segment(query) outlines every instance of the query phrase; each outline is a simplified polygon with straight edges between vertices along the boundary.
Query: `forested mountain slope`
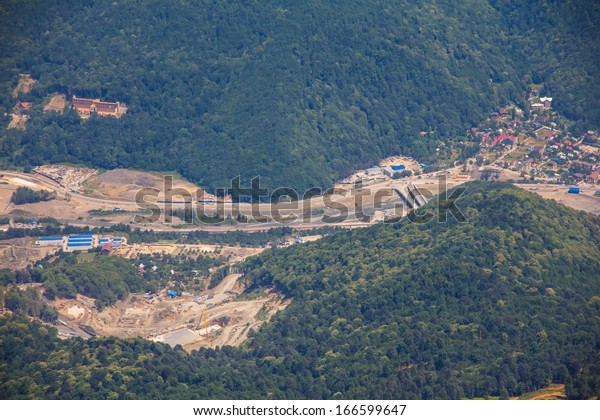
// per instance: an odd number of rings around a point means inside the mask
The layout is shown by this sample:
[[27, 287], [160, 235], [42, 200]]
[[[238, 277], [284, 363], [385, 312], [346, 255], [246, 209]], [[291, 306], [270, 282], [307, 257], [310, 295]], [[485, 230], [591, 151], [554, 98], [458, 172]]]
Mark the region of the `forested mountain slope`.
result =
[[507, 38], [505, 45], [509, 46], [515, 65], [520, 66], [528, 81], [545, 84], [547, 95], [555, 98], [558, 109], [567, 117], [577, 122], [575, 131], [598, 129], [600, 122], [600, 29], [597, 23], [600, 18], [600, 3], [586, 0], [549, 1], [527, 0], [523, 1], [505, 0], [492, 0], [492, 4], [503, 16]]
[[[517, 395], [547, 386], [550, 382], [565, 383], [570, 398], [590, 398], [600, 391], [600, 276], [600, 219], [565, 207], [506, 184], [469, 183], [467, 192], [456, 203], [470, 221], [461, 225], [451, 218], [445, 223], [416, 224], [404, 219], [396, 224], [341, 232], [319, 241], [268, 252], [246, 263], [246, 280], [254, 287], [277, 287], [294, 301], [240, 348], [207, 349], [187, 355], [180, 349], [172, 350], [160, 344], [136, 340], [101, 339], [60, 341], [45, 327], [18, 319], [0, 318], [0, 396], [4, 398], [35, 397], [60, 398], [451, 398]], [[452, 204], [445, 200], [439, 207], [446, 210]], [[435, 211], [435, 201], [423, 209]]]
[[[261, 174], [264, 186], [304, 188], [330, 185], [335, 178], [393, 153], [410, 154], [426, 162], [449, 157], [436, 155], [437, 139], [462, 133], [498, 106], [510, 101], [523, 102], [528, 82], [547, 82], [544, 93], [557, 96], [553, 104], [586, 127], [600, 125], [598, 4], [583, 0], [565, 2], [482, 0], [459, 2], [444, 0], [434, 2], [353, 0], [341, 3], [328, 1], [144, 1], [8, 0], [0, 6], [0, 157], [6, 166], [70, 161], [108, 168], [121, 167], [178, 171], [187, 178], [209, 188], [226, 185], [226, 181], [240, 174], [246, 179]], [[83, 122], [71, 111], [63, 115], [42, 113], [43, 102], [55, 92], [127, 103], [129, 111], [122, 119], [96, 118]], [[33, 103], [26, 130], [5, 130], [16, 101], [12, 94], [20, 72], [31, 74], [37, 81], [31, 92], [18, 98]], [[418, 134], [422, 131], [436, 131], [426, 139]]]

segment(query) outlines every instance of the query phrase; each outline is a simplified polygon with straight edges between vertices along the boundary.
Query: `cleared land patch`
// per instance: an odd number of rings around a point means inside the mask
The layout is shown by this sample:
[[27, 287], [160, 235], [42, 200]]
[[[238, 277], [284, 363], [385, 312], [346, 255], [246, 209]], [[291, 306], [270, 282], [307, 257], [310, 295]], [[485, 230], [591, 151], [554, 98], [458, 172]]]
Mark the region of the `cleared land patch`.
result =
[[[158, 200], [164, 200], [165, 182], [165, 176], [154, 173], [122, 169], [116, 169], [104, 172], [87, 180], [83, 185], [85, 193], [90, 196], [111, 199], [117, 199], [134, 200], [137, 192], [144, 188], [160, 190]], [[182, 189], [194, 195], [199, 188], [195, 185], [187, 181], [173, 177], [173, 188]], [[181, 197], [173, 197], [173, 199], [181, 199]]]
[[51, 97], [49, 102], [44, 107], [44, 111], [52, 111], [62, 113], [64, 110], [66, 106], [66, 98], [64, 94], [56, 94]]

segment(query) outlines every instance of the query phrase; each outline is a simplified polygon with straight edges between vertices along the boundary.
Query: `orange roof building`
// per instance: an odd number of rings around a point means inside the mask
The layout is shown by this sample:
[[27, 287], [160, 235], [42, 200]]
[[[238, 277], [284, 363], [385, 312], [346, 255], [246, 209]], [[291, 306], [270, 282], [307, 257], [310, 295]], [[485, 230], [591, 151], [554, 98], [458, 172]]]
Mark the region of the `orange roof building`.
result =
[[82, 117], [89, 117], [93, 114], [97, 114], [103, 116], [113, 116], [118, 118], [124, 113], [124, 109], [119, 102], [105, 102], [98, 99], [77, 98], [76, 96], [73, 96], [73, 104], [75, 111]]

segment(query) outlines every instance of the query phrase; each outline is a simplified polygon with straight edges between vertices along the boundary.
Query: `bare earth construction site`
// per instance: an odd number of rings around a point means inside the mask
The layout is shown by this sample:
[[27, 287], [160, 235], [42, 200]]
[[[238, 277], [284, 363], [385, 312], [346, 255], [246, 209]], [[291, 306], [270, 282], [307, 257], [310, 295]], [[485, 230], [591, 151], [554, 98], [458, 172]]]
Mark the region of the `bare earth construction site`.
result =
[[[168, 288], [153, 294], [130, 294], [128, 298], [98, 312], [93, 299], [80, 295], [74, 300], [58, 299], [50, 302], [59, 312], [59, 330], [62, 337], [80, 336], [86, 338], [94, 336], [139, 337], [181, 346], [188, 351], [204, 347], [216, 347], [241, 344], [252, 330], [256, 330], [290, 302], [271, 289], [247, 293], [242, 274], [238, 274], [232, 266], [264, 251], [268, 247], [256, 248], [204, 244], [143, 243], [125, 245], [113, 253], [123, 258], [134, 259], [142, 254], [181, 255], [193, 253], [226, 258], [230, 273], [214, 288], [192, 293], [183, 292], [175, 297], [168, 297]], [[185, 223], [177, 217], [170, 223], [159, 221], [153, 223], [131, 224], [140, 208], [134, 197], [141, 188], [161, 191], [153, 203], [164, 202], [164, 178], [158, 174], [120, 169], [99, 173], [94, 170], [56, 165], [36, 168], [35, 174], [2, 171], [0, 181], [0, 214], [12, 217], [30, 218], [53, 217], [63, 224], [93, 227], [109, 227], [119, 223], [126, 223], [144, 230], [184, 232], [203, 230], [218, 232], [239, 230], [258, 231], [283, 226], [272, 219], [242, 223], [227, 222], [214, 225]], [[427, 174], [421, 172], [417, 163], [408, 159], [397, 158], [388, 162], [392, 167], [410, 168], [414, 174], [399, 179], [386, 173], [385, 168], [372, 168], [339, 183], [334, 197], [319, 196], [299, 202], [264, 203], [257, 206], [261, 213], [269, 214], [274, 209], [290, 221], [284, 225], [299, 229], [311, 229], [330, 225], [348, 227], [366, 226], [406, 214], [406, 200], [411, 190], [428, 192], [420, 200], [424, 202], [443, 191], [480, 176], [476, 167], [466, 174], [458, 168]], [[0, 242], [0, 267], [22, 268], [56, 251], [50, 247], [36, 247], [32, 238], [19, 238]], [[600, 215], [600, 198], [585, 190], [578, 195], [566, 194], [564, 185], [522, 184], [524, 188], [578, 209]], [[21, 186], [55, 192], [57, 198], [51, 201], [17, 206], [10, 202], [12, 193]], [[233, 211], [231, 202], [219, 202], [215, 196], [205, 195], [207, 209]], [[185, 180], [175, 180], [172, 187], [193, 192], [198, 188]], [[251, 219], [256, 208], [246, 202], [238, 205], [239, 212]], [[337, 211], [331, 202], [344, 205], [349, 211], [344, 220], [336, 221]], [[516, 181], [519, 175], [507, 170], [501, 172], [502, 179]], [[361, 208], [354, 207], [358, 197], [365, 197]], [[172, 201], [173, 208], [184, 208], [184, 203]], [[447, 183], [439, 184], [438, 176], [446, 177]], [[382, 197], [378, 203], [373, 197], [379, 193]], [[333, 217], [333, 222], [324, 220], [325, 216]], [[9, 227], [19, 227], [11, 220]], [[304, 239], [318, 239], [318, 235]]]
[[[268, 321], [273, 314], [288, 305], [289, 301], [284, 301], [280, 295], [271, 290], [263, 290], [253, 293], [250, 297], [244, 294], [246, 290], [241, 274], [228, 274], [216, 287], [193, 293], [184, 292], [175, 296], [170, 296], [168, 287], [155, 293], [130, 294], [128, 298], [100, 311], [96, 307], [95, 300], [79, 294], [75, 299], [58, 299], [48, 302], [59, 311], [59, 334], [66, 338], [76, 336], [87, 338], [95, 336], [114, 336], [122, 338], [140, 337], [166, 343], [172, 346], [181, 345], [188, 351], [202, 347], [214, 347], [226, 345], [240, 345], [247, 337], [249, 332]], [[150, 243], [144, 244], [123, 245], [114, 254], [132, 261], [141, 255], [199, 255], [224, 258], [227, 262], [219, 268], [231, 269], [232, 265], [265, 251], [266, 247], [260, 248], [203, 244]], [[49, 247], [35, 248], [29, 243], [29, 249], [50, 252]], [[34, 262], [34, 257], [23, 261]]]
[[[96, 310], [93, 300], [80, 295], [74, 300], [58, 300], [54, 303], [59, 311], [61, 325], [59, 331], [63, 337], [75, 336], [90, 337], [95, 335], [125, 338], [138, 337], [164, 342], [172, 346], [181, 345], [188, 351], [202, 347], [214, 347], [228, 345], [236, 346], [244, 341], [251, 330], [255, 330], [270, 319], [275, 312], [286, 307], [289, 302], [282, 300], [281, 296], [270, 291], [266, 291], [260, 296], [245, 300], [243, 294], [245, 287], [238, 281], [240, 274], [232, 274], [223, 280], [222, 284], [209, 291], [207, 295], [212, 297], [202, 300], [188, 294], [176, 298], [156, 297], [150, 299], [145, 295], [131, 295], [128, 299], [100, 312]], [[202, 317], [206, 310], [206, 328]]]

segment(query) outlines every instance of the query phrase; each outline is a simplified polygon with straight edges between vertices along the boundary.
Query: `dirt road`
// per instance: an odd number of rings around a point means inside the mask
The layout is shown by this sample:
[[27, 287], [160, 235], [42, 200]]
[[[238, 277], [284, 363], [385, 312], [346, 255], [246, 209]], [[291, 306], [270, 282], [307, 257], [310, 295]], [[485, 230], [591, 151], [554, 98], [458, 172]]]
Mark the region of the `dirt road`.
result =
[[242, 274], [230, 274], [223, 279], [212, 291], [215, 295], [219, 294], [223, 294], [228, 291], [240, 293], [244, 289], [240, 287], [236, 287], [236, 283], [242, 276]]
[[597, 187], [581, 187], [581, 194], [568, 194], [567, 191], [569, 187], [564, 185], [540, 184], [514, 184], [524, 189], [538, 194], [544, 198], [554, 200], [567, 206], [575, 209], [580, 210], [594, 214], [600, 215], [600, 197], [593, 196]]
[[[163, 292], [154, 297], [143, 295], [131, 295], [126, 301], [121, 301], [99, 313], [95, 307], [94, 300], [79, 294], [75, 300], [57, 300], [52, 303], [58, 310], [65, 329], [79, 332], [81, 325], [91, 326], [99, 336], [114, 336], [123, 338], [138, 337], [160, 340], [172, 333], [177, 335], [180, 330], [188, 330], [189, 341], [183, 346], [186, 350], [227, 345], [240, 345], [247, 337], [250, 330], [256, 329], [269, 320], [274, 313], [286, 307], [290, 302], [270, 290], [252, 298], [244, 298], [245, 285], [240, 281], [242, 274], [232, 274], [225, 277], [219, 285], [198, 296], [188, 294], [172, 299], [167, 298]], [[200, 334], [206, 332], [205, 326], [214, 330], [204, 337]]]

